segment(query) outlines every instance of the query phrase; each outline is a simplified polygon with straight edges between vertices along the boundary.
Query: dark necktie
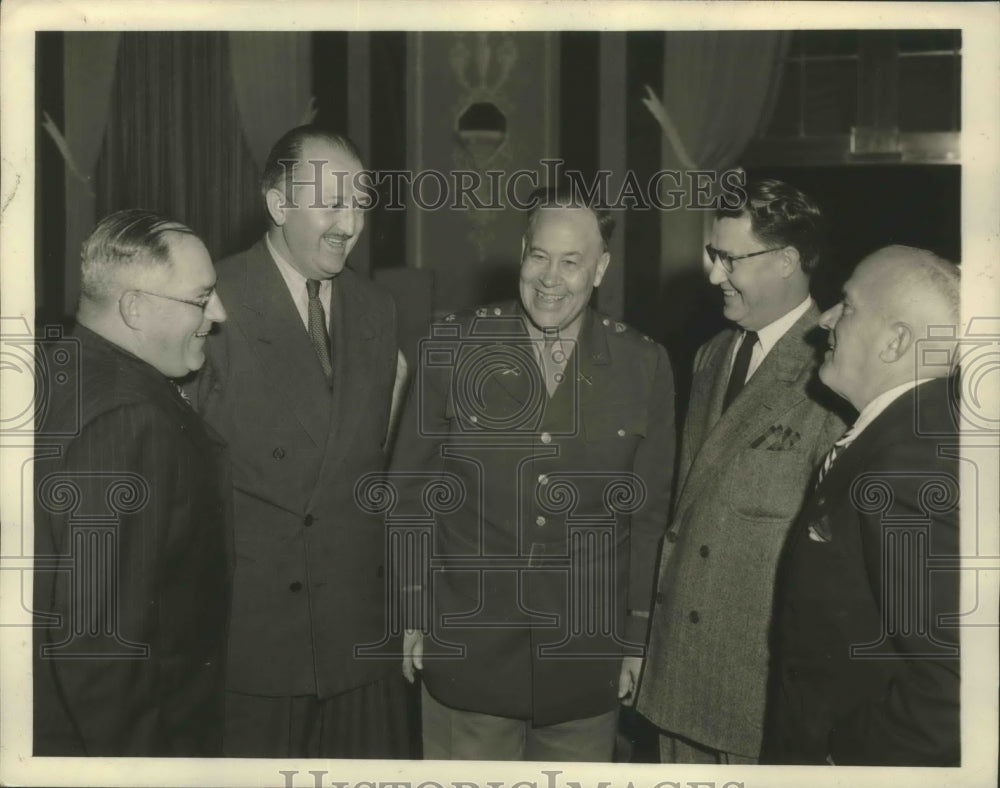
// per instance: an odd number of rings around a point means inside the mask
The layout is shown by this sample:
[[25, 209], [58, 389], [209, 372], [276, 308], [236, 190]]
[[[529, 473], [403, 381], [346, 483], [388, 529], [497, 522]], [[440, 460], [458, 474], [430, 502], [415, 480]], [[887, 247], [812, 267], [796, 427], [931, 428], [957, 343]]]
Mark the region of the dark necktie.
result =
[[333, 370], [331, 361], [330, 342], [324, 310], [319, 295], [320, 281], [311, 279], [306, 281], [308, 297], [308, 334], [321, 365], [328, 384], [332, 385]]
[[743, 341], [737, 352], [723, 400], [722, 410], [725, 411], [743, 388], [746, 380], [753, 349], [758, 339], [756, 332], [749, 331], [744, 334]]

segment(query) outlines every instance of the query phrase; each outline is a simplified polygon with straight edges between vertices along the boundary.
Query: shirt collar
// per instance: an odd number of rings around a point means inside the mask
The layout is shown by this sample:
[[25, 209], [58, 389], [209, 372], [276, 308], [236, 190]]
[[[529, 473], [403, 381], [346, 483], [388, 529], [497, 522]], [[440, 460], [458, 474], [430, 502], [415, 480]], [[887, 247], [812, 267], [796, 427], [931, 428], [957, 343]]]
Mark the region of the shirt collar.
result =
[[[265, 234], [265, 239], [268, 250], [288, 288], [290, 292], [294, 294], [305, 291], [307, 279], [281, 255], [270, 240], [269, 234]], [[320, 280], [320, 294], [331, 287], [331, 279]]]
[[876, 397], [863, 408], [850, 431], [852, 441], [893, 402], [905, 393], [919, 385], [928, 382], [933, 378], [921, 378], [909, 381], [886, 391]]
[[808, 310], [813, 303], [811, 297], [807, 296], [800, 304], [771, 323], [757, 331], [758, 339], [762, 352], [766, 356], [773, 347], [784, 335]]

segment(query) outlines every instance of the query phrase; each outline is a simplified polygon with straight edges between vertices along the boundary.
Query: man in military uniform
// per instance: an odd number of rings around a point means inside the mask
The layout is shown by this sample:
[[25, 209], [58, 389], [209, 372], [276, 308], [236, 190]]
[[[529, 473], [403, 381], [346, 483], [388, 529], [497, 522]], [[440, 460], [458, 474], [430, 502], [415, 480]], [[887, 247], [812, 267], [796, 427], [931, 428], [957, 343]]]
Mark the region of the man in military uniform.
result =
[[619, 698], [632, 696], [652, 585], [656, 547], [666, 519], [674, 455], [673, 379], [669, 360], [662, 346], [587, 307], [611, 260], [607, 247], [613, 217], [559, 196], [556, 202], [541, 200], [531, 211], [522, 244], [520, 300], [449, 316], [424, 343], [419, 372], [403, 417], [393, 465], [400, 490], [398, 512], [423, 510], [427, 477], [453, 481], [461, 495], [434, 522], [433, 556], [423, 582], [405, 588], [410, 611], [423, 599], [430, 616], [405, 636], [403, 670], [409, 680], [422, 670], [424, 758], [444, 759], [607, 761], [612, 757]]

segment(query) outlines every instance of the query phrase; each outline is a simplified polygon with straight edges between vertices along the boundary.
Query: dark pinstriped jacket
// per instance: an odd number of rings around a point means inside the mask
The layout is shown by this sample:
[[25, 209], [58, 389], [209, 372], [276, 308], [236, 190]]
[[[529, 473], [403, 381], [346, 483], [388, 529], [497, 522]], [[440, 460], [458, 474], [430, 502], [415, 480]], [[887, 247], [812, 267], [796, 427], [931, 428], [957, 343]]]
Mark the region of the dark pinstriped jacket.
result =
[[67, 376], [54, 375], [37, 424], [35, 475], [34, 755], [166, 756], [220, 755], [226, 631], [229, 600], [228, 553], [231, 543], [229, 494], [224, 445], [155, 368], [82, 326], [64, 344], [80, 363], [61, 365]]

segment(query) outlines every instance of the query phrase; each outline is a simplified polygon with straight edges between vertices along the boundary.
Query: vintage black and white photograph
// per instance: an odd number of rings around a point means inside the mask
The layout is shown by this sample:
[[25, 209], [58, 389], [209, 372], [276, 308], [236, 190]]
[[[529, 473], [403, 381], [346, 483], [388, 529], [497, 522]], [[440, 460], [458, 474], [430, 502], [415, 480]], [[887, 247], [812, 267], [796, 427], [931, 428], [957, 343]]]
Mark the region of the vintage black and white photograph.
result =
[[376, 2], [49, 3], [27, 0], [2, 7], [2, 285], [2, 692], [0, 781], [15, 785], [534, 788], [820, 785], [996, 785], [997, 771], [1000, 412], [1000, 6], [982, 3]]

